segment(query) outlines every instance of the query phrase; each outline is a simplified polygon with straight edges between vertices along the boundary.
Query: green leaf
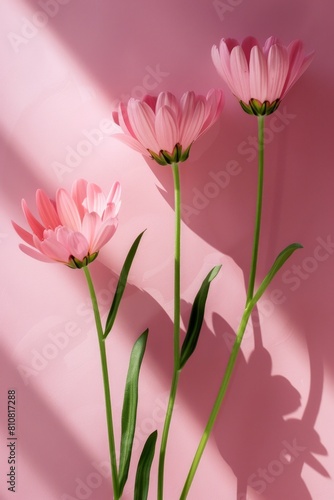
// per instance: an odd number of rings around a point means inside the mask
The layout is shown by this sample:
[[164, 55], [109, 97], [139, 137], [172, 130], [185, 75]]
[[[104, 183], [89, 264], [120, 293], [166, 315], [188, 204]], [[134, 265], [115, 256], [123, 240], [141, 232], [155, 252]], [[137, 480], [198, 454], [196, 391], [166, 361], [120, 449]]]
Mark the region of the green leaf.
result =
[[264, 279], [256, 292], [254, 296], [249, 303], [252, 308], [256, 304], [263, 294], [269, 285], [276, 274], [290, 256], [298, 249], [303, 248], [299, 243], [294, 243], [285, 248], [278, 256], [275, 261], [269, 272]]
[[153, 459], [155, 451], [155, 447], [157, 438], [157, 431], [153, 431], [147, 439], [140, 457], [138, 464], [135, 482], [134, 500], [147, 500], [149, 486], [150, 472]]
[[132, 350], [130, 359], [125, 388], [122, 412], [122, 422], [120, 452], [119, 475], [119, 482], [120, 494], [121, 494], [125, 485], [128, 475], [136, 423], [138, 396], [138, 382], [140, 369], [146, 346], [148, 334], [148, 328], [137, 340]]
[[187, 361], [194, 351], [196, 347], [198, 340], [204, 317], [206, 302], [210, 285], [212, 281], [217, 275], [221, 267], [221, 265], [214, 267], [206, 277], [203, 282], [198, 293], [197, 294], [192, 307], [188, 328], [181, 350], [180, 365], [181, 370]]
[[115, 320], [122, 296], [124, 292], [129, 272], [135, 255], [141, 239], [145, 231], [143, 231], [136, 239], [132, 245], [123, 265], [119, 278], [113, 301], [109, 312], [104, 333], [104, 337], [105, 339], [111, 330]]

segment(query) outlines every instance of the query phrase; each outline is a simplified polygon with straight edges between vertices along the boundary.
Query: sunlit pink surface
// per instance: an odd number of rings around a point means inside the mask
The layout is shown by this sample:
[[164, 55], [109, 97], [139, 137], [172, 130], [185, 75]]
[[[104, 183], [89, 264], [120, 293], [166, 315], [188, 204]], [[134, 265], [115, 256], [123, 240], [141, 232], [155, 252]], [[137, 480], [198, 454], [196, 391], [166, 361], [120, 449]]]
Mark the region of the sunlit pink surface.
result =
[[[332, 137], [333, 83], [332, 50], [332, 4], [327, 0], [266, 1], [252, 0], [137, 2], [54, 0], [5, 0], [0, 4], [2, 74], [0, 132], [2, 141], [0, 239], [1, 265], [1, 400], [0, 495], [2, 499], [35, 500], [112, 499], [100, 363], [94, 321], [83, 272], [32, 260], [18, 249], [19, 239], [9, 221], [25, 224], [20, 205], [23, 197], [32, 208], [38, 187], [51, 197], [60, 186], [69, 190], [75, 180], [82, 177], [103, 187], [106, 194], [116, 179], [123, 185], [118, 231], [90, 267], [105, 318], [124, 258], [135, 237], [147, 228], [130, 274], [130, 279], [108, 347], [116, 433], [119, 442], [121, 405], [128, 360], [134, 340], [149, 326], [150, 334], [140, 380], [140, 398], [133, 464], [123, 498], [133, 499], [134, 469], [145, 439], [155, 428], [161, 433], [172, 368], [173, 258], [173, 199], [171, 170], [146, 160], [111, 136], [118, 131], [110, 119], [119, 101], [168, 90], [179, 96], [189, 90], [205, 95], [209, 89], [223, 87], [227, 101], [220, 120], [192, 147], [190, 159], [181, 166], [182, 202], [182, 301], [184, 325], [188, 321], [190, 306], [203, 278], [214, 265], [224, 264], [211, 288], [203, 330], [197, 350], [182, 373], [166, 458], [165, 500], [177, 500], [218, 388], [243, 309], [251, 250], [257, 178], [256, 119], [245, 114], [219, 77], [211, 61], [210, 48], [224, 37], [242, 39], [251, 34], [262, 42], [273, 34], [287, 44], [298, 37], [304, 41], [307, 53], [315, 49], [315, 59], [275, 113], [266, 120], [265, 189], [258, 279], [263, 278], [279, 251], [295, 240], [303, 245], [280, 272], [260, 302], [254, 328], [248, 327], [233, 380], [189, 495], [189, 500], [332, 500], [334, 496], [333, 473], [333, 346], [334, 234]], [[5, 475], [9, 472], [7, 440], [7, 390], [17, 390], [17, 494], [8, 491]], [[156, 499], [157, 457], [153, 464], [149, 500]]]

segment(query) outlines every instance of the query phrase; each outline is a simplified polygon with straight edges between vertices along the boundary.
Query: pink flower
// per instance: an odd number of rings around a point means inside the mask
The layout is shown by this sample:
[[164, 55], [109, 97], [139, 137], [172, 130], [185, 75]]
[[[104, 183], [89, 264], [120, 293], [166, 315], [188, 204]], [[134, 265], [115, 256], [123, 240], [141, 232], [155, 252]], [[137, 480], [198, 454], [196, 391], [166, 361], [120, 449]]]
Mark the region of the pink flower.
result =
[[22, 200], [22, 208], [26, 219], [31, 229], [32, 234], [13, 222], [13, 226], [18, 234], [30, 247], [20, 245], [21, 249], [30, 256], [42, 261], [63, 263], [72, 268], [80, 268], [92, 262], [97, 256], [99, 251], [111, 238], [115, 232], [118, 224], [117, 215], [119, 211], [121, 190], [118, 182], [114, 183], [106, 199], [100, 187], [81, 179], [74, 182], [70, 195], [65, 189], [58, 189], [56, 195], [56, 201], [51, 201], [42, 189], [36, 191], [36, 203], [41, 222], [36, 219], [30, 211], [25, 200]]
[[179, 101], [171, 92], [161, 92], [158, 97], [146, 96], [141, 100], [131, 98], [127, 104], [121, 103], [118, 112], [114, 113], [114, 120], [122, 129], [125, 134], [116, 134], [118, 138], [145, 156], [150, 156], [161, 165], [183, 162], [188, 158], [192, 143], [212, 125], [218, 118], [222, 110], [224, 102], [222, 91], [211, 89], [206, 97], [190, 92], [185, 92]]
[[313, 53], [305, 56], [302, 42], [298, 40], [294, 41], [286, 48], [276, 37], [269, 37], [262, 48], [254, 37], [247, 37], [240, 46], [235, 39], [222, 39], [219, 47], [212, 46], [212, 56], [213, 62], [218, 72], [238, 99], [243, 109], [249, 114], [262, 115], [268, 115], [275, 111], [283, 98], [291, 87], [300, 77], [308, 67], [313, 57]]

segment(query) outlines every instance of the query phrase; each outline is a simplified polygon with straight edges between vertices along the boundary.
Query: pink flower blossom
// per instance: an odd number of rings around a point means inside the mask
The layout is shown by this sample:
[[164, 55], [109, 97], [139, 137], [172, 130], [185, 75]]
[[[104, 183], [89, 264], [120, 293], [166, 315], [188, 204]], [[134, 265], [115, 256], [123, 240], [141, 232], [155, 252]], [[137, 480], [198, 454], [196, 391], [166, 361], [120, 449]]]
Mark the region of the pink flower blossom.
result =
[[162, 165], [183, 162], [188, 158], [191, 146], [195, 140], [209, 128], [218, 118], [222, 110], [224, 102], [222, 91], [213, 89], [208, 92], [207, 96], [197, 95], [193, 92], [185, 92], [179, 101], [171, 92], [161, 92], [157, 97], [147, 96], [140, 100], [131, 98], [127, 104], [121, 103], [118, 112], [114, 113], [114, 120], [122, 129], [125, 134], [117, 134], [117, 138], [121, 140], [144, 155], [149, 156]]
[[233, 93], [238, 99], [243, 109], [249, 114], [262, 115], [267, 115], [275, 111], [283, 98], [291, 87], [300, 77], [308, 67], [313, 57], [313, 53], [305, 56], [302, 42], [298, 40], [293, 41], [287, 48], [275, 37], [268, 38], [262, 49], [256, 39], [248, 36], [240, 45], [235, 39], [222, 39], [219, 47], [212, 46], [212, 56], [213, 62], [218, 72]]
[[42, 261], [63, 263], [73, 268], [80, 268], [92, 262], [97, 256], [99, 251], [111, 238], [115, 232], [118, 224], [117, 215], [119, 211], [121, 189], [118, 182], [114, 183], [106, 199], [100, 187], [81, 179], [74, 182], [71, 193], [62, 188], [57, 190], [55, 202], [49, 199], [43, 190], [39, 189], [36, 193], [36, 204], [41, 222], [35, 218], [28, 208], [26, 201], [22, 199], [22, 208], [32, 233], [27, 231], [13, 222], [14, 228], [18, 234], [30, 247], [20, 245], [21, 249], [30, 256]]

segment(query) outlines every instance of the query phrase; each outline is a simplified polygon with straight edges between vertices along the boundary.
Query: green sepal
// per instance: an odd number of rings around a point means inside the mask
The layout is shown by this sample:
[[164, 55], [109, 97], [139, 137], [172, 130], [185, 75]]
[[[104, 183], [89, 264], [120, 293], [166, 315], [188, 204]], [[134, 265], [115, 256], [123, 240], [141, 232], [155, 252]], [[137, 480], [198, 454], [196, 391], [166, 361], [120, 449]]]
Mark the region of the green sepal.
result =
[[252, 110], [253, 110], [253, 114], [257, 116], [262, 116], [266, 114], [266, 103], [269, 101], [266, 101], [262, 103], [256, 99], [251, 99], [249, 102], [249, 104]]
[[177, 156], [177, 153], [176, 146], [175, 146], [172, 154], [171, 154], [167, 151], [166, 150], [162, 150], [160, 151], [160, 155], [164, 158], [167, 164], [171, 164], [174, 163], [174, 158], [178, 157]]
[[297, 243], [293, 243], [284, 249], [277, 257], [275, 261], [270, 270], [264, 279], [251, 300], [250, 300], [248, 305], [252, 308], [256, 304], [263, 294], [271, 282], [274, 277], [289, 257], [298, 249], [303, 248], [301, 244]]
[[171, 152], [170, 154], [169, 152], [165, 150], [161, 150], [160, 153], [165, 159], [166, 160], [168, 164], [178, 163], [182, 152], [182, 146], [178, 143], [174, 146], [172, 154]]
[[263, 103], [258, 100], [253, 98], [254, 99], [250, 99], [249, 103], [247, 104], [241, 100], [239, 102], [242, 108], [246, 113], [257, 116], [264, 116], [272, 114], [278, 107], [281, 101], [278, 99], [270, 103], [270, 102], [266, 100]]
[[188, 159], [190, 152], [191, 147], [193, 143], [191, 143], [188, 147], [181, 155], [179, 161], [182, 162], [186, 161]]
[[185, 364], [194, 351], [196, 347], [204, 318], [205, 308], [207, 298], [210, 285], [212, 281], [217, 275], [221, 268], [221, 265], [214, 267], [209, 273], [204, 280], [195, 298], [192, 308], [187, 331], [181, 350], [180, 361], [180, 370]]
[[149, 149], [148, 150], [152, 158], [159, 164], [163, 166], [186, 161], [188, 159], [192, 142], [185, 151], [182, 151], [182, 147], [178, 142], [174, 147], [172, 153], [166, 150], [160, 150], [158, 154], [153, 151]]
[[159, 164], [163, 166], [170, 164], [165, 160], [165, 158], [164, 157], [159, 154], [159, 155], [153, 151], [149, 149], [148, 150], [148, 151], [153, 159]]
[[254, 114], [252, 110], [249, 105], [245, 104], [241, 99], [239, 102], [243, 110], [248, 114], [252, 115]]
[[122, 296], [124, 292], [127, 281], [128, 275], [140, 241], [145, 231], [142, 231], [136, 239], [132, 245], [129, 251], [122, 268], [119, 278], [115, 293], [107, 319], [104, 334], [105, 339], [111, 330], [114, 323], [121, 300]]
[[153, 431], [147, 439], [144, 446], [138, 463], [135, 481], [134, 500], [147, 500], [149, 488], [150, 473], [152, 462], [154, 457], [155, 449], [157, 438], [157, 431]]
[[85, 267], [96, 259], [98, 255], [98, 252], [95, 252], [95, 253], [87, 255], [84, 259], [80, 261], [80, 260], [73, 256], [71, 256], [69, 261], [66, 265], [69, 267], [73, 269], [80, 269], [84, 267]]
[[281, 101], [282, 100], [278, 99], [269, 104], [269, 105], [267, 109], [267, 113], [265, 114], [269, 115], [273, 113], [278, 107]]
[[120, 450], [119, 473], [119, 494], [121, 495], [128, 477], [130, 463], [132, 451], [136, 423], [138, 399], [138, 382], [140, 369], [146, 346], [148, 334], [148, 328], [137, 340], [133, 347], [130, 358], [124, 394], [121, 423], [121, 437]]

